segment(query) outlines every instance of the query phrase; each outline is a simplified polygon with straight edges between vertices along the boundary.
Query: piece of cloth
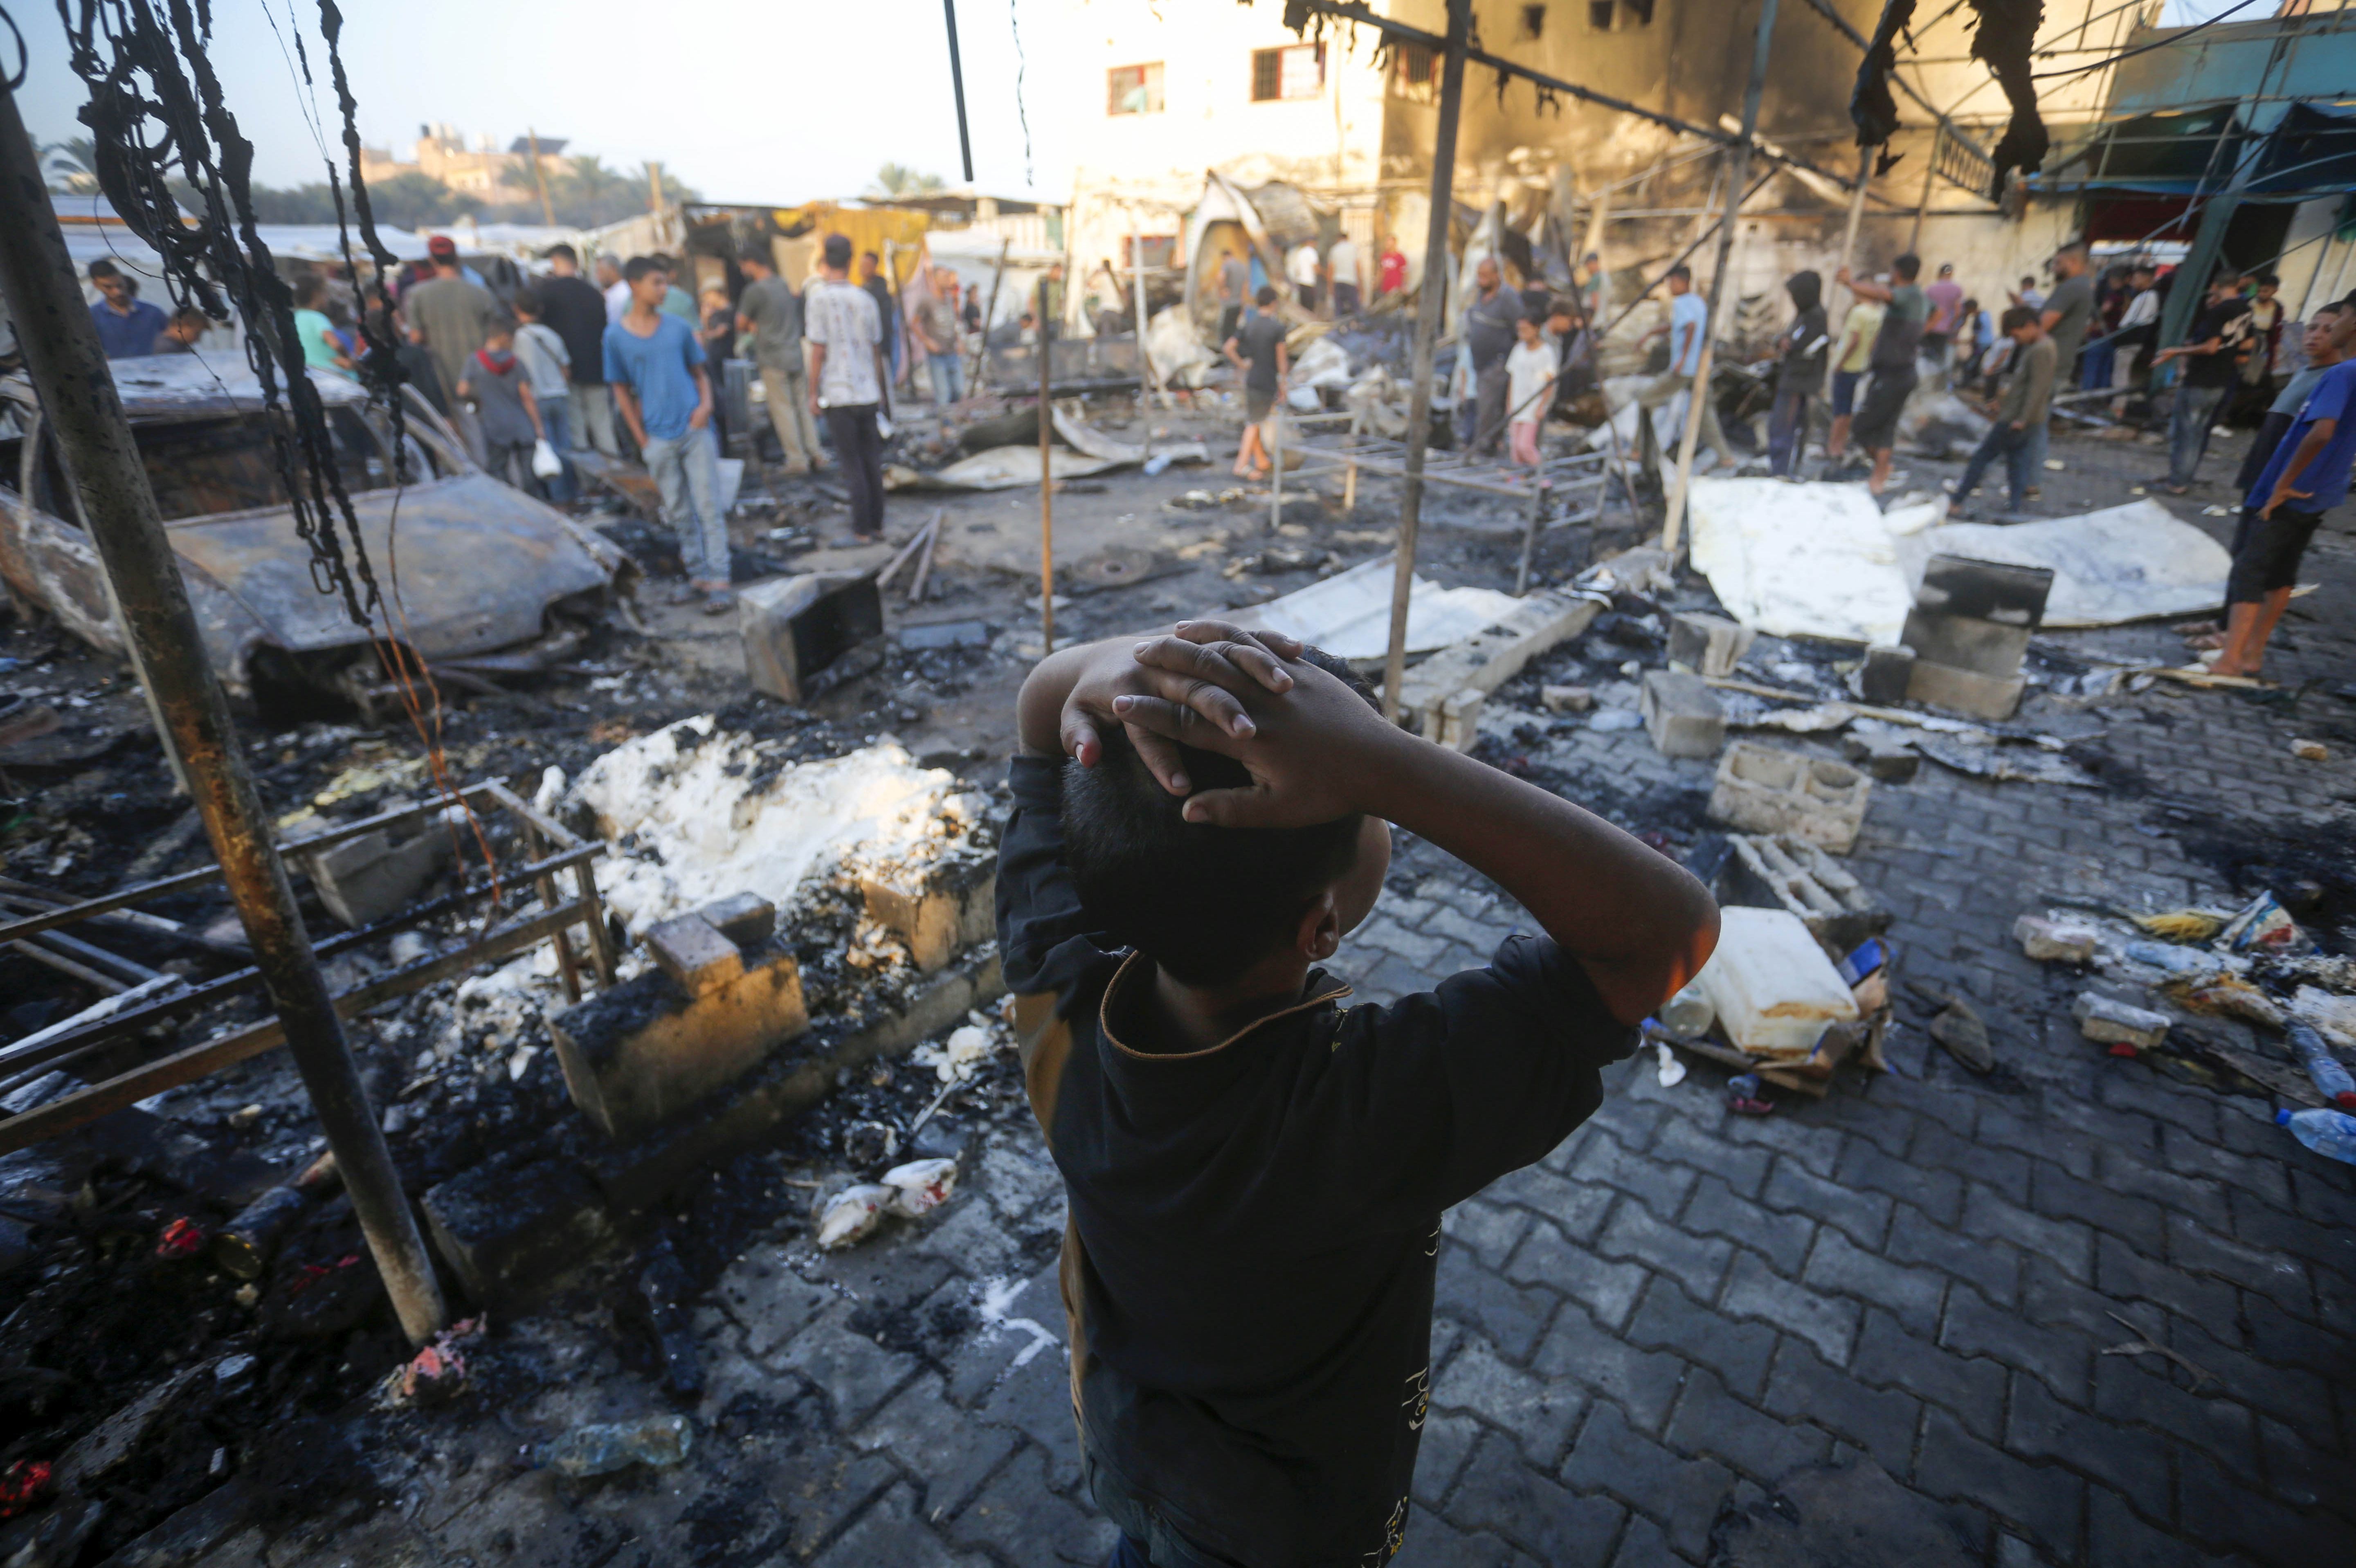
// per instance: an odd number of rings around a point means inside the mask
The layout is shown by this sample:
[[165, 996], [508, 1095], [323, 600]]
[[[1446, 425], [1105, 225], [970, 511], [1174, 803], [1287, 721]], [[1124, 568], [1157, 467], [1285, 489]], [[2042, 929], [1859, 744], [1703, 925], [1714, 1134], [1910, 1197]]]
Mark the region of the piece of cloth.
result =
[[849, 498], [852, 532], [878, 539], [883, 534], [884, 498], [883, 465], [883, 441], [877, 421], [878, 405], [833, 404], [822, 409], [828, 432], [834, 448], [838, 468]]
[[707, 357], [694, 328], [672, 315], [657, 315], [653, 332], [641, 337], [626, 322], [608, 327], [603, 341], [605, 378], [609, 384], [629, 387], [638, 401], [640, 421], [650, 439], [677, 443], [691, 430], [691, 419], [701, 400], [696, 371], [705, 366]]
[[1883, 371], [1913, 371], [1929, 309], [1922, 289], [1911, 283], [1894, 284], [1868, 363], [1879, 381]]
[[2290, 479], [2290, 489], [2298, 493], [2297, 506], [2319, 514], [2330, 511], [2346, 498], [2350, 486], [2351, 464], [2356, 464], [2356, 359], [2331, 366], [2315, 386], [2247, 496], [2249, 504], [2264, 507], [2315, 423], [2324, 420], [2334, 421], [2334, 432], [2324, 448]]
[[1998, 399], [1995, 417], [1999, 424], [2018, 423], [2023, 426], [2042, 422], [2047, 417], [2059, 368], [2059, 353], [2050, 336], [2041, 336], [2012, 355]]
[[1148, 1507], [1196, 1549], [1246, 1565], [1384, 1563], [1398, 1547], [1430, 1387], [1430, 1328], [1440, 1212], [1500, 1176], [1542, 1157], [1601, 1104], [1601, 1069], [1633, 1050], [1634, 1033], [1613, 1020], [1579, 964], [1545, 936], [1509, 936], [1490, 962], [1389, 1007], [1341, 1008], [1348, 987], [1319, 971], [1298, 1001], [1215, 1048], [1176, 1056], [1133, 1050], [1154, 969], [1088, 919], [1063, 859], [1061, 759], [1019, 758], [1009, 768], [1013, 807], [1000, 841], [996, 920], [1032, 1104], [1069, 1199], [1063, 1269], [1074, 1391], [1083, 1451], [1122, 1493]]
[[1408, 269], [1406, 255], [1395, 250], [1383, 252], [1378, 261], [1377, 294], [1386, 294], [1403, 291], [1406, 286]]
[[1780, 478], [1794, 474], [1808, 423], [1808, 413], [1812, 389], [1802, 385], [1780, 386], [1771, 408], [1768, 441], [1772, 473]]
[[1835, 417], [1854, 414], [1857, 389], [1865, 374], [1863, 370], [1842, 369], [1835, 372], [1832, 379], [1830, 397], [1830, 411]]
[[515, 357], [522, 363], [535, 399], [546, 403], [567, 398], [572, 385], [569, 347], [559, 335], [543, 322], [530, 322], [519, 326], [515, 336]]
[[569, 377], [575, 386], [602, 385], [603, 378], [602, 337], [608, 322], [601, 292], [586, 280], [575, 275], [536, 279], [534, 286], [541, 300], [541, 321], [562, 340], [566, 349]]
[[495, 453], [501, 447], [520, 444], [528, 450], [539, 438], [522, 402], [528, 378], [520, 362], [512, 353], [493, 354], [487, 347], [471, 356], [464, 374], [464, 397], [474, 405], [487, 447]]
[[335, 339], [333, 323], [323, 312], [310, 309], [298, 309], [294, 313], [297, 337], [302, 348], [306, 368], [345, 373], [337, 362], [339, 346]]
[[1670, 357], [1667, 368], [1668, 373], [1688, 377], [1698, 373], [1702, 346], [1708, 330], [1708, 314], [1707, 303], [1696, 293], [1690, 291], [1672, 297], [1669, 313], [1669, 334]]
[[643, 451], [646, 466], [657, 482], [664, 520], [676, 535], [685, 574], [692, 582], [727, 583], [731, 578], [729, 548], [724, 521], [718, 506], [717, 445], [709, 429], [687, 429], [676, 438], [649, 437]]
[[1839, 372], [1860, 373], [1869, 368], [1873, 345], [1878, 337], [1887, 309], [1880, 302], [1860, 299], [1853, 304], [1844, 319], [1842, 331], [1843, 340], [1851, 344], [1837, 368]]
[[1794, 317], [1776, 343], [1778, 360], [1775, 385], [1779, 392], [1787, 389], [1811, 394], [1823, 386], [1829, 347], [1827, 316], [1821, 302], [1821, 279], [1814, 271], [1802, 271], [1786, 281], [1786, 291], [1794, 302]]
[[1557, 354], [1542, 342], [1516, 344], [1505, 361], [1510, 416], [1513, 421], [1541, 421], [1551, 404], [1551, 397], [1542, 398], [1541, 394], [1557, 373]]
[[803, 301], [781, 278], [773, 275], [747, 285], [738, 302], [737, 310], [753, 327], [753, 358], [760, 370], [802, 366], [804, 358], [803, 341], [804, 325]]
[[600, 379], [593, 383], [575, 383], [570, 393], [574, 415], [574, 428], [581, 440], [607, 458], [618, 458], [620, 450], [611, 391], [602, 379], [602, 344], [600, 349]]
[[2205, 453], [2216, 411], [2230, 387], [2230, 379], [2226, 385], [2190, 385], [2179, 386], [2170, 419], [2169, 436], [2169, 483], [2180, 487], [2193, 483], [2201, 461]]
[[2227, 584], [2227, 604], [2256, 603], [2271, 592], [2295, 587], [2304, 555], [2323, 518], [2321, 510], [2296, 510], [2286, 503], [2267, 517], [2259, 517], [2259, 507], [2245, 507]]
[[119, 313], [103, 297], [89, 307], [105, 356], [109, 360], [144, 357], [150, 353], [155, 339], [168, 325], [168, 315], [157, 306], [145, 301], [132, 300], [128, 313]]
[[488, 448], [481, 422], [473, 405], [454, 396], [445, 411], [445, 418], [456, 434], [468, 455], [477, 466], [487, 466], [489, 461]]
[[1255, 312], [1247, 316], [1236, 334], [1238, 353], [1248, 363], [1246, 384], [1249, 390], [1273, 395], [1279, 385], [1278, 349], [1284, 342], [1288, 332], [1285, 322], [1273, 312]]
[[2055, 322], [2045, 329], [2055, 343], [2060, 376], [2071, 376], [2094, 313], [2094, 298], [2093, 281], [2083, 273], [2059, 283], [2039, 307], [2046, 315], [2058, 316]]
[[1081, 1456], [1084, 1487], [1100, 1512], [1122, 1532], [1105, 1568], [1237, 1568], [1233, 1559], [1208, 1552], [1186, 1538], [1149, 1501], [1135, 1495], [1084, 1448]]
[[1539, 439], [1541, 421], [1535, 420], [1514, 420], [1509, 422], [1509, 450], [1514, 463], [1534, 467], [1539, 463]]
[[1925, 325], [1925, 332], [1952, 337], [1958, 325], [1960, 308], [1964, 297], [1962, 286], [1951, 279], [1941, 279], [1922, 287], [1922, 292], [1929, 307], [1929, 315]]
[[2029, 464], [2034, 447], [2027, 430], [2015, 430], [2007, 422], [1997, 423], [1974, 451], [1956, 484], [1952, 503], [1960, 507], [1976, 489], [1990, 464], [2000, 460], [2004, 463], [2008, 478], [2009, 509], [2017, 514], [2025, 508], [2031, 477]]
[[926, 360], [935, 404], [945, 407], [960, 400], [963, 395], [963, 365], [961, 354], [953, 352], [927, 354]]
[[2235, 355], [2250, 339], [2248, 303], [2233, 296], [2220, 303], [2204, 305], [2187, 332], [2186, 346], [2200, 346], [2215, 340], [2220, 346], [2213, 353], [2183, 355], [2185, 386], [2203, 388], [2231, 388], [2239, 377]]
[[785, 464], [790, 472], [806, 472], [819, 462], [819, 442], [810, 407], [806, 367], [798, 364], [760, 368], [759, 372], [765, 393], [766, 409], [782, 450]]
[[809, 342], [823, 345], [827, 350], [818, 386], [819, 406], [875, 407], [884, 400], [876, 365], [877, 347], [886, 342], [873, 297], [866, 291], [846, 282], [821, 279], [811, 283], [804, 294], [804, 332]]
[[1916, 387], [1919, 376], [1911, 359], [1902, 368], [1875, 368], [1851, 426], [1853, 442], [1866, 452], [1876, 453], [1891, 449], [1904, 404]]
[[2157, 288], [2147, 288], [2133, 295], [2120, 317], [2119, 327], [2122, 332], [2157, 324], [2160, 315], [2160, 295]]
[[1460, 340], [1470, 353], [1472, 368], [1476, 372], [1503, 362], [1517, 340], [1516, 325], [1522, 315], [1522, 302], [1517, 293], [1501, 286], [1486, 298], [1477, 296], [1462, 314], [1459, 328]]
[[413, 287], [402, 304], [402, 313], [411, 329], [422, 333], [423, 344], [434, 361], [445, 391], [455, 397], [456, 386], [465, 374], [467, 359], [483, 346], [490, 322], [499, 313], [498, 303], [488, 291], [461, 277], [436, 277]]
[[412, 344], [403, 339], [396, 345], [395, 357], [406, 383], [418, 390], [436, 411], [447, 418], [450, 413], [450, 402], [442, 385], [438, 370], [432, 357], [423, 346]]

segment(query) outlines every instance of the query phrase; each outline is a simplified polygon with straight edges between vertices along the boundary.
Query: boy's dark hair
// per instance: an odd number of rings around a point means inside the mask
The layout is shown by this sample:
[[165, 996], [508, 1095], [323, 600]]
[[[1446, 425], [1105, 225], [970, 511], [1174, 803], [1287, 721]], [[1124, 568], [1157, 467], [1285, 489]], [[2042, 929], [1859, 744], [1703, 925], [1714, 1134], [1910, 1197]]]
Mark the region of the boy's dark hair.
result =
[[2000, 318], [1999, 327], [2002, 332], [2008, 334], [2040, 320], [2040, 313], [2034, 308], [2023, 305], [2008, 307]]
[[839, 269], [848, 269], [852, 254], [852, 243], [845, 234], [828, 234], [822, 243], [822, 258], [827, 266]]
[[648, 275], [669, 272], [662, 261], [655, 257], [643, 255], [631, 258], [624, 267], [625, 281], [633, 285]]
[[[1087, 915], [1124, 944], [1139, 950], [1183, 985], [1204, 986], [1230, 980], [1288, 942], [1306, 903], [1345, 874], [1355, 861], [1360, 826], [1357, 814], [1301, 829], [1239, 829], [1184, 821], [1183, 799], [1162, 789], [1118, 726], [1102, 732], [1103, 754], [1094, 768], [1066, 763], [1061, 821], [1066, 862]], [[1249, 781], [1240, 763], [1216, 753], [1182, 747], [1184, 769], [1196, 791], [1244, 786]], [[1344, 681], [1373, 706], [1376, 696], [1364, 678], [1333, 656], [1311, 648], [1302, 658]]]
[[1690, 267], [1682, 262], [1672, 267], [1665, 275], [1665, 279], [1691, 282], [1692, 274]]
[[1898, 256], [1892, 263], [1892, 270], [1896, 276], [1910, 283], [1919, 276], [1921, 262], [1919, 256], [1908, 251]]
[[739, 265], [756, 265], [774, 271], [776, 266], [774, 256], [768, 251], [757, 247], [748, 246], [742, 251], [738, 258]]
[[1255, 302], [1261, 307], [1272, 306], [1278, 299], [1278, 292], [1273, 285], [1263, 285], [1258, 292]]
[[569, 243], [561, 241], [549, 247], [543, 253], [543, 258], [551, 260], [561, 258], [578, 264], [578, 253], [574, 247]]
[[315, 272], [298, 276], [294, 283], [292, 292], [294, 304], [298, 307], [310, 308], [327, 293], [327, 282]]
[[2273, 286], [2279, 287], [2280, 281], [2277, 275], [2270, 272], [2261, 272], [2255, 275], [2255, 283], [2259, 287]]
[[518, 316], [529, 316], [536, 319], [543, 314], [544, 304], [538, 292], [529, 287], [517, 289], [510, 299], [510, 308]]
[[101, 258], [91, 261], [87, 268], [87, 277], [93, 282], [102, 279], [122, 276], [120, 267], [110, 258]]
[[518, 329], [518, 324], [514, 317], [504, 313], [493, 315], [485, 324], [485, 337], [513, 336]]

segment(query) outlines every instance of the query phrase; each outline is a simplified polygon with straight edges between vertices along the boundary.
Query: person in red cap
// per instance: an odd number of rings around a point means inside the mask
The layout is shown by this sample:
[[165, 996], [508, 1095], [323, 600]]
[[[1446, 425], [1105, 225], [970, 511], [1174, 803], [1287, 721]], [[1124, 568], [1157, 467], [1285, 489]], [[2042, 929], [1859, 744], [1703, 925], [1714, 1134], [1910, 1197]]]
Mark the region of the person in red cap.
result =
[[472, 356], [484, 347], [489, 324], [501, 312], [496, 298], [459, 261], [455, 242], [447, 235], [435, 235], [428, 241], [428, 256], [435, 275], [412, 288], [402, 302], [410, 340], [427, 348], [440, 379], [443, 404], [449, 409], [452, 421], [477, 465], [488, 461], [482, 432], [472, 410], [460, 401], [456, 390]]

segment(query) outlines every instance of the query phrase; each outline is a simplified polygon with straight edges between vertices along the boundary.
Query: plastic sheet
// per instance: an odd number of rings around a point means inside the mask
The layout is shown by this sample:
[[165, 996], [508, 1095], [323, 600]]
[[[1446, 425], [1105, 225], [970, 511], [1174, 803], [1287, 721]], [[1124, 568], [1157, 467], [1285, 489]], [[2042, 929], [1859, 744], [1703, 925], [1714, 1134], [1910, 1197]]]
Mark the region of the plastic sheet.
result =
[[2232, 557], [2209, 536], [2147, 497], [2126, 505], [2072, 517], [2008, 526], [1947, 523], [1911, 536], [1898, 545], [1909, 583], [1920, 582], [1923, 564], [1933, 553], [2051, 570], [2055, 573], [2042, 624], [2051, 628], [2084, 627], [2213, 611], [2222, 603]]
[[1708, 579], [1728, 613], [1740, 622], [1780, 636], [1808, 635], [1884, 645], [1897, 644], [1913, 598], [1894, 542], [1872, 500], [1861, 486], [1818, 483], [1794, 485], [1779, 479], [1695, 479], [1691, 490], [1692, 562]]

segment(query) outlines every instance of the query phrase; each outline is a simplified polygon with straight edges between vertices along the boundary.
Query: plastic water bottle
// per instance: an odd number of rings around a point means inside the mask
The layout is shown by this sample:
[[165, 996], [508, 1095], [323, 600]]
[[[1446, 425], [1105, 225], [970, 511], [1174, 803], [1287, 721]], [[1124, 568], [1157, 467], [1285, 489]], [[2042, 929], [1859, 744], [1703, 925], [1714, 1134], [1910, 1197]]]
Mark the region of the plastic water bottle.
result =
[[2356, 1117], [2337, 1110], [2313, 1108], [2293, 1113], [2286, 1108], [2276, 1111], [2276, 1123], [2287, 1127], [2306, 1146], [2322, 1155], [2348, 1163], [2356, 1164]]
[[2318, 1030], [2308, 1024], [2293, 1019], [2286, 1026], [2290, 1044], [2319, 1092], [2345, 1110], [2356, 1110], [2356, 1081], [2334, 1055]]
[[603, 1475], [640, 1464], [664, 1468], [684, 1461], [691, 1446], [692, 1431], [684, 1417], [674, 1413], [625, 1423], [584, 1424], [531, 1450], [535, 1463], [577, 1478]]
[[1706, 1034], [1715, 1020], [1715, 1007], [1702, 992], [1697, 982], [1690, 982], [1660, 1008], [1658, 1016], [1660, 1023], [1671, 1033], [1684, 1039], [1695, 1039]]

